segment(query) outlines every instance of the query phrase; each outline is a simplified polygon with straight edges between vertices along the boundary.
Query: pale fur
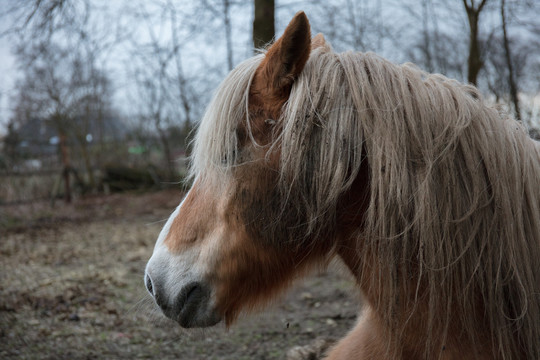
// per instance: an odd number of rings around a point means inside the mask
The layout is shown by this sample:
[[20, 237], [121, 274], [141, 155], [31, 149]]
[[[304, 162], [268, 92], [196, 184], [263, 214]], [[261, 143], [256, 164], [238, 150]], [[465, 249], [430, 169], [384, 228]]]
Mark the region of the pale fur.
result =
[[[293, 203], [306, 218], [306, 237], [317, 233], [334, 222], [338, 197], [351, 186], [363, 160], [369, 163], [371, 196], [365, 226], [358, 231], [359, 246], [358, 259], [379, 254], [380, 274], [357, 274], [361, 277], [377, 276], [381, 296], [373, 307], [389, 330], [387, 335], [397, 344], [406, 323], [397, 323], [394, 315], [398, 308], [415, 309], [417, 297], [399, 299], [400, 288], [408, 286], [405, 292], [414, 294], [424, 286], [429, 311], [425, 328], [417, 330], [425, 334], [425, 358], [442, 356], [433, 344], [446, 336], [452, 318], [464, 326], [461, 336], [472, 343], [485, 341], [475, 336], [487, 327], [489, 347], [500, 359], [512, 359], [526, 353], [528, 359], [540, 359], [540, 151], [519, 123], [487, 104], [476, 89], [438, 75], [430, 75], [409, 64], [397, 66], [371, 53], [335, 53], [323, 47], [313, 51], [304, 69], [294, 84], [290, 97], [276, 126], [274, 142], [269, 152], [281, 148], [279, 185], [284, 202]], [[239, 162], [249, 160], [241, 156], [236, 131], [237, 127], [246, 123], [249, 87], [263, 54], [240, 64], [222, 84], [202, 121], [194, 145], [192, 176], [217, 180]], [[485, 311], [486, 324], [475, 322], [484, 315]], [[417, 281], [411, 285], [408, 276], [417, 276]], [[486, 305], [485, 310], [477, 308], [480, 302]]]

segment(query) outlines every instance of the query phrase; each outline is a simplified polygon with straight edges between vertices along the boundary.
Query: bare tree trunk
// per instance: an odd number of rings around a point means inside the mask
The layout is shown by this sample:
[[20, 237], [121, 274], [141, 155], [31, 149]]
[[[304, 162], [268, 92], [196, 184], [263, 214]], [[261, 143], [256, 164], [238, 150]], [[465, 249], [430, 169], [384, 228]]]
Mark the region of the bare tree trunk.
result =
[[227, 48], [227, 59], [228, 69], [230, 72], [233, 68], [233, 54], [231, 33], [232, 29], [231, 30], [230, 15], [230, 0], [223, 0], [224, 20], [225, 31]]
[[428, 4], [428, 0], [423, 0], [421, 4], [422, 8], [422, 33], [423, 47], [422, 51], [424, 52], [425, 61], [426, 65], [426, 70], [429, 72], [434, 72], [433, 60], [432, 56], [431, 35], [428, 24], [429, 14]]
[[168, 173], [169, 181], [173, 181], [175, 178], [175, 171], [173, 166], [172, 157], [170, 146], [166, 131], [159, 127], [158, 129], [159, 137], [161, 141], [163, 148], [164, 154], [164, 158], [166, 162], [166, 168]]
[[154, 121], [156, 130], [158, 133], [159, 139], [161, 143], [163, 150], [164, 154], [165, 168], [167, 169], [169, 180], [173, 181], [175, 173], [174, 168], [172, 162], [172, 158], [170, 146], [168, 138], [166, 131], [162, 128], [161, 124], [162, 116], [160, 112], [154, 113]]
[[84, 165], [86, 169], [88, 176], [88, 184], [92, 192], [96, 193], [97, 189], [97, 188], [95, 179], [91, 162], [90, 155], [88, 149], [88, 145], [86, 139], [85, 135], [83, 138], [82, 136], [80, 140], [81, 148], [81, 152], [83, 159]]
[[71, 193], [70, 178], [70, 174], [71, 168], [69, 158], [67, 145], [66, 136], [63, 132], [60, 132], [59, 137], [59, 143], [61, 159], [63, 167], [64, 189], [64, 199], [66, 203], [71, 203], [72, 198]]
[[[365, 38], [366, 21], [365, 8], [364, 1], [353, 0], [347, 0], [345, 5], [347, 17], [345, 21], [347, 21], [351, 26], [353, 38], [353, 47], [363, 51], [367, 50]], [[379, 30], [372, 27], [369, 29], [374, 32]], [[357, 5], [360, 10], [357, 12]]]
[[82, 123], [77, 130], [77, 137], [80, 144], [81, 149], [81, 153], [86, 171], [88, 175], [88, 184], [92, 192], [96, 192], [97, 188], [93, 172], [92, 166], [92, 162], [90, 158], [90, 154], [88, 149], [88, 145], [87, 136], [90, 132], [89, 122], [91, 121], [89, 118], [90, 114], [90, 110], [88, 104], [87, 104], [81, 117], [83, 117]]
[[254, 49], [259, 49], [270, 43], [273, 39], [275, 35], [275, 30], [274, 17], [275, 7], [274, 0], [254, 0], [254, 10], [253, 33], [253, 41]]
[[[184, 112], [185, 117], [184, 122], [184, 129], [188, 131], [185, 132], [188, 133], [192, 126], [191, 110], [191, 106], [190, 101], [187, 95], [187, 91], [186, 80], [183, 69], [181, 56], [180, 49], [181, 46], [178, 37], [177, 33], [176, 20], [176, 12], [174, 8], [175, 7], [171, 7], [171, 29], [173, 45], [175, 56], [175, 62], [177, 73], [177, 79], [180, 98]], [[232, 67], [232, 50], [231, 53], [231, 64], [228, 65]]]
[[475, 85], [477, 84], [477, 80], [478, 74], [483, 66], [483, 63], [478, 36], [479, 17], [482, 10], [487, 2], [487, 0], [482, 0], [476, 7], [475, 0], [463, 0], [467, 15], [470, 30], [469, 39], [468, 75], [468, 82]]
[[505, 0], [501, 0], [501, 15], [503, 35], [503, 39], [505, 52], [505, 56], [509, 74], [508, 81], [509, 81], [510, 91], [511, 98], [514, 105], [515, 114], [517, 119], [521, 119], [521, 116], [519, 103], [517, 85], [515, 79], [513, 67], [510, 47], [508, 38], [507, 29], [505, 9]]

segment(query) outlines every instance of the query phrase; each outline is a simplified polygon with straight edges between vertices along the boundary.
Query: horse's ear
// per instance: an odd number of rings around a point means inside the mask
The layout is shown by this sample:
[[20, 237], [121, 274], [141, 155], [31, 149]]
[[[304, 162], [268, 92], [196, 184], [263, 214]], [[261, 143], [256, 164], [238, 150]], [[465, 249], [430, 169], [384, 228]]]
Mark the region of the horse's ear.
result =
[[321, 48], [325, 50], [323, 51], [331, 51], [332, 49], [331, 45], [327, 42], [322, 33], [319, 33], [312, 39], [311, 44], [311, 50], [316, 50], [314, 49]]
[[325, 45], [326, 43], [326, 41], [323, 34], [322, 33], [318, 33], [312, 40], [312, 44], [311, 45], [312, 49], [316, 49], [317, 48]]
[[274, 98], [283, 98], [287, 99], [292, 85], [294, 81], [302, 71], [309, 57], [311, 45], [310, 25], [307, 17], [304, 12], [300, 11], [293, 18], [285, 30], [284, 33], [268, 50], [265, 57], [258, 70], [260, 74], [264, 78], [271, 93]]

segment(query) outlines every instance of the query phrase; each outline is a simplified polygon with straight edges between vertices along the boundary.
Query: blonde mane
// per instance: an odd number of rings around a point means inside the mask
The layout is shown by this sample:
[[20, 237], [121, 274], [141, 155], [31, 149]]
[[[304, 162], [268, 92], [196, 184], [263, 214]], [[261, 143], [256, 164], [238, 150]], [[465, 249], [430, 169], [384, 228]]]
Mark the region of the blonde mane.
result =
[[[540, 357], [540, 151], [519, 123], [487, 104], [476, 89], [438, 75], [430, 75], [409, 64], [395, 65], [371, 53], [335, 53], [324, 47], [315, 50], [293, 87], [280, 119], [276, 119], [276, 136], [268, 152], [280, 148], [280, 177], [278, 186], [285, 202], [291, 202], [305, 214], [305, 236], [316, 234], [333, 222], [339, 197], [352, 185], [364, 160], [368, 162], [370, 173], [370, 200], [364, 228], [358, 230], [358, 258], [362, 261], [375, 254], [380, 258], [379, 289], [381, 295], [375, 307], [399, 342], [400, 332], [394, 315], [398, 309], [414, 309], [418, 301], [428, 302], [429, 314], [425, 328], [426, 358], [438, 357], [441, 353], [432, 353], [433, 336], [444, 337], [455, 317], [471, 343], [487, 343], [502, 359], [514, 359], [526, 354], [533, 360]], [[248, 93], [253, 75], [263, 56], [259, 55], [241, 64], [223, 82], [202, 121], [194, 145], [191, 176], [209, 179], [228, 172], [243, 161], [236, 131], [247, 119]], [[490, 339], [474, 338], [488, 327]], [[400, 299], [402, 293], [416, 295]], [[412, 285], [411, 273], [418, 279]]]

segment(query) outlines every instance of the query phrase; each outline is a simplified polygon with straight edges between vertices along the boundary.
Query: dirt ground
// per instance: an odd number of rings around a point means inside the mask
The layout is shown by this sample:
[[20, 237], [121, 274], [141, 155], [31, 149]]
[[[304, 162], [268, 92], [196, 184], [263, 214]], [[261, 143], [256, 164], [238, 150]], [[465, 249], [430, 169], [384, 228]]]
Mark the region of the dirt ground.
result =
[[298, 345], [306, 345], [318, 338], [340, 338], [353, 325], [358, 309], [357, 295], [350, 278], [339, 265], [333, 264], [328, 271], [316, 273], [299, 281], [291, 290], [261, 313], [245, 315], [228, 330], [221, 325], [205, 330], [185, 330], [162, 316], [146, 293], [142, 279], [145, 264], [151, 254], [155, 240], [165, 219], [182, 198], [179, 190], [166, 190], [152, 193], [102, 196], [76, 200], [72, 205], [57, 204], [53, 209], [46, 203], [0, 208], [0, 359], [7, 359], [255, 359], [284, 359], [288, 349]]

